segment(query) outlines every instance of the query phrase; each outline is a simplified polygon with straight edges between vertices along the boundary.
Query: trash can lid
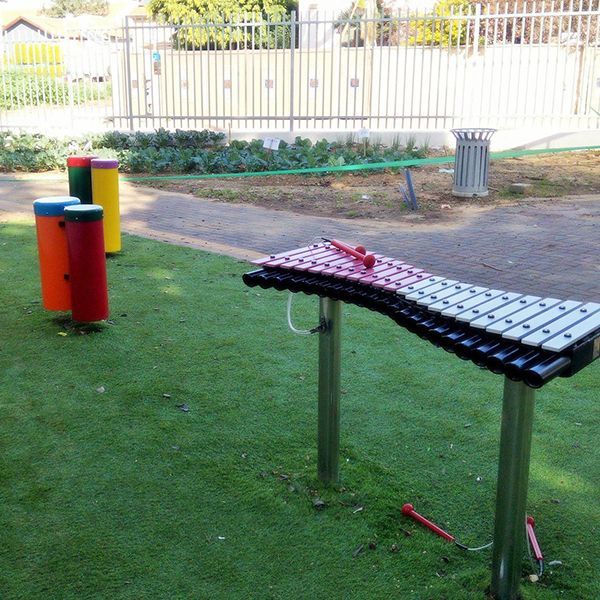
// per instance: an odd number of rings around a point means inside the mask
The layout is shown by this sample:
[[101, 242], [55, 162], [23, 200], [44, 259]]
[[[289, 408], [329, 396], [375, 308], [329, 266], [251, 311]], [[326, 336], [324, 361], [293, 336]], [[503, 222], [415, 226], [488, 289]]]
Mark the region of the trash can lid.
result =
[[119, 164], [118, 159], [106, 159], [96, 158], [91, 161], [91, 167], [97, 169], [113, 169], [118, 168]]
[[486, 141], [490, 140], [493, 135], [497, 130], [493, 128], [456, 128], [451, 130], [451, 131], [457, 140]]
[[86, 156], [71, 156], [67, 157], [67, 167], [90, 167], [91, 161], [98, 157], [95, 155], [90, 155]]
[[65, 221], [72, 222], [89, 222], [102, 220], [103, 216], [103, 210], [102, 206], [93, 204], [82, 204], [66, 207], [64, 210]]
[[37, 199], [33, 202], [34, 214], [37, 216], [63, 216], [65, 207], [80, 204], [80, 200], [78, 198], [69, 196], [53, 196], [49, 197], [44, 197]]

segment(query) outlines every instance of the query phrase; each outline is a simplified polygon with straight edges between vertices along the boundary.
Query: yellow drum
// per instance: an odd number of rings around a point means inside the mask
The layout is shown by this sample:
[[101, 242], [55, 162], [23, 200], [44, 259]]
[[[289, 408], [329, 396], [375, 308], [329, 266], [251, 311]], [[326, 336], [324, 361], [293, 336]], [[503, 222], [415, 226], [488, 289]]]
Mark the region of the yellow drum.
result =
[[91, 164], [92, 194], [94, 203], [102, 206], [104, 210], [104, 241], [106, 253], [113, 253], [121, 251], [121, 242], [119, 196], [118, 173], [118, 161], [114, 159], [92, 159]]

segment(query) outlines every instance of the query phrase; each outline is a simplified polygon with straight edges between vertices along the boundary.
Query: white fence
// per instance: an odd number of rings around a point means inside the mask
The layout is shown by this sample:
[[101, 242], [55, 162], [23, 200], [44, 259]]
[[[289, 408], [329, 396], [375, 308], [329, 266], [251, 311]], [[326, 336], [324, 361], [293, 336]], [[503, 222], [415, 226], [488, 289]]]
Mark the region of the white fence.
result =
[[[572, 2], [528, 2], [521, 13], [506, 12], [506, 5], [475, 6], [472, 13], [436, 16], [398, 13], [373, 19], [355, 18], [342, 20], [317, 14], [275, 22], [254, 18], [232, 18], [219, 23], [154, 24], [127, 21], [118, 31], [70, 32], [55, 38], [26, 42], [5, 32], [0, 49], [3, 56], [0, 79], [0, 128], [80, 130], [178, 128], [209, 128], [230, 131], [354, 131], [363, 127], [376, 131], [437, 130], [460, 126], [480, 126], [504, 128], [532, 127], [562, 129], [600, 128], [600, 0]], [[51, 65], [49, 46], [57, 49]]]

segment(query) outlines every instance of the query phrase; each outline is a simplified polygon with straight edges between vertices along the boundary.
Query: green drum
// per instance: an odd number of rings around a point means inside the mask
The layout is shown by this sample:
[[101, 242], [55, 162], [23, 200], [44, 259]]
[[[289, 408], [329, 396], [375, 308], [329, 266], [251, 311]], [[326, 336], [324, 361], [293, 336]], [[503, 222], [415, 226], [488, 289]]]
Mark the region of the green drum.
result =
[[69, 185], [69, 195], [78, 198], [82, 204], [92, 204], [91, 161], [96, 156], [72, 156], [67, 158], [67, 165]]

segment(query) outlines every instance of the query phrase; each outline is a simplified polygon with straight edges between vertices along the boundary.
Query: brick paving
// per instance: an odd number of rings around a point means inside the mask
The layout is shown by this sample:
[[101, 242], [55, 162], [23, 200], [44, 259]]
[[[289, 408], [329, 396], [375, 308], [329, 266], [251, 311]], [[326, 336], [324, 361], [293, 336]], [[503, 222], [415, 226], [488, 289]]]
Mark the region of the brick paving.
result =
[[[314, 217], [255, 207], [198, 199], [187, 195], [122, 184], [121, 198], [123, 230], [130, 233], [246, 259], [303, 245], [322, 236], [363, 243], [369, 249], [411, 262], [434, 273], [473, 283], [514, 291], [600, 302], [600, 195], [535, 202], [474, 212], [450, 224], [425, 224], [414, 221], [394, 223]], [[31, 218], [31, 202], [36, 196], [66, 194], [66, 182], [47, 179], [12, 181], [0, 177], [0, 218]]]

